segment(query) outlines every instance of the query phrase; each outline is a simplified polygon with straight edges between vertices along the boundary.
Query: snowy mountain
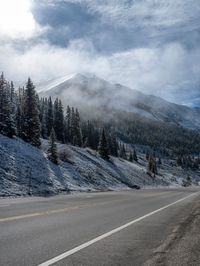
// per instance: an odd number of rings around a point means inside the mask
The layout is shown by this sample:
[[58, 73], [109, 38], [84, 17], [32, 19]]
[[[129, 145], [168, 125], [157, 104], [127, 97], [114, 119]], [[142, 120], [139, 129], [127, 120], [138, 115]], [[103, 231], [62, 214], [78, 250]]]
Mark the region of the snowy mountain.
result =
[[96, 116], [100, 109], [122, 110], [131, 113], [136, 114], [149, 119], [164, 122], [173, 123], [188, 128], [195, 129], [200, 128], [200, 108], [193, 108], [168, 102], [161, 98], [151, 95], [147, 95], [135, 90], [133, 90], [120, 84], [112, 84], [105, 80], [101, 79], [94, 75], [90, 74], [81, 74], [77, 73], [75, 74], [69, 75], [43, 83], [38, 86], [38, 91], [41, 97], [52, 96], [53, 99], [57, 97], [61, 99], [65, 105], [69, 104], [79, 108], [81, 111], [88, 110], [84, 113], [90, 114], [90, 118]]
[[42, 149], [36, 148], [19, 139], [10, 139], [0, 134], [0, 196], [12, 196], [27, 195], [30, 187], [31, 193], [35, 195], [47, 195], [56, 194], [61, 192], [78, 191], [99, 191], [112, 190], [129, 189], [136, 185], [143, 187], [181, 186], [182, 180], [187, 178], [188, 173], [193, 179], [193, 184], [200, 182], [200, 172], [185, 171], [178, 167], [173, 167], [170, 160], [163, 161], [163, 165], [159, 168], [159, 173], [155, 179], [146, 174], [147, 164], [144, 154], [139, 153], [139, 159], [138, 163], [132, 163], [122, 159], [111, 157], [110, 161], [103, 160], [96, 152], [91, 150], [62, 144], [58, 144], [58, 149], [60, 154], [64, 149], [68, 154], [68, 161], [59, 161], [59, 165], [55, 165], [48, 160], [46, 152], [48, 145], [46, 140], [42, 140]]

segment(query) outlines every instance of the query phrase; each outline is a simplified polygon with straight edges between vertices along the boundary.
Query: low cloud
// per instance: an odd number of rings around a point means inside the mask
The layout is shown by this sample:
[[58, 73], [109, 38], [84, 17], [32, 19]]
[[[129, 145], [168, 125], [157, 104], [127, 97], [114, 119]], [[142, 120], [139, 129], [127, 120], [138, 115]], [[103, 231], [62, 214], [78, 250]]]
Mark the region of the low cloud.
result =
[[68, 48], [59, 48], [46, 43], [38, 44], [22, 52], [9, 45], [0, 47], [1, 61], [1, 67], [9, 78], [18, 81], [24, 81], [29, 75], [37, 83], [41, 81], [76, 72], [92, 72], [98, 76], [115, 83], [119, 83], [144, 92], [150, 94], [155, 94], [175, 102], [186, 103], [186, 99], [190, 102], [190, 94], [193, 98], [199, 95], [198, 85], [200, 80], [199, 74], [200, 70], [200, 49], [189, 51], [177, 43], [168, 44], [159, 48], [144, 48], [134, 49], [124, 52], [116, 53], [110, 56], [100, 55], [98, 54], [90, 41], [86, 40], [77, 40], [71, 42]]
[[199, 87], [200, 81], [200, 38], [199, 31], [200, 25], [199, 10], [200, 6], [198, 1], [176, 0], [142, 0], [108, 0], [97, 1], [89, 0], [32, 0], [33, 6], [32, 14], [27, 13], [34, 25], [34, 31], [29, 31], [29, 35], [18, 36], [0, 33], [0, 70], [4, 71], [6, 76], [19, 84], [25, 81], [27, 77], [31, 76], [35, 83], [76, 72], [91, 72], [109, 81], [122, 84], [149, 94], [154, 94], [165, 98], [171, 101], [190, 105], [194, 104], [199, 105], [200, 93]]

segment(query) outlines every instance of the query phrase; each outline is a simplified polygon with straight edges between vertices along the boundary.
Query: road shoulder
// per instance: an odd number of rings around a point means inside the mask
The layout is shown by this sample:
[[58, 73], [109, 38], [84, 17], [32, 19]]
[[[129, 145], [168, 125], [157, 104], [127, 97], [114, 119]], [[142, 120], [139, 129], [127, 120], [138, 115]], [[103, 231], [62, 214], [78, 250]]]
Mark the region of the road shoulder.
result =
[[186, 211], [186, 215], [180, 224], [174, 228], [170, 236], [165, 240], [163, 244], [154, 250], [154, 256], [143, 265], [144, 266], [199, 266], [200, 258], [200, 230], [199, 232], [200, 224], [200, 196], [199, 196], [192, 202], [191, 202]]

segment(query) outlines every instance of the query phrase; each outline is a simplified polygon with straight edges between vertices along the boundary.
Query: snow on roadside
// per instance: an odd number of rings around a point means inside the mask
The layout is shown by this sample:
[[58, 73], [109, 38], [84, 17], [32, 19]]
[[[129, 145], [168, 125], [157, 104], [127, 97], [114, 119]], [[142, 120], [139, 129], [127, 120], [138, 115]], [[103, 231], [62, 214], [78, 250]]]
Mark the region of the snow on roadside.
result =
[[[144, 160], [141, 160], [137, 163], [133, 163], [117, 158], [112, 157], [109, 162], [102, 160], [97, 153], [87, 148], [85, 149], [67, 145], [58, 144], [59, 152], [66, 151], [68, 158], [65, 162], [60, 161], [58, 166], [50, 162], [47, 158], [46, 152], [48, 144], [46, 140], [42, 140], [42, 149], [37, 149], [18, 138], [14, 139], [10, 139], [4, 136], [0, 135], [0, 196], [8, 196], [27, 195], [30, 185], [32, 194], [37, 195], [42, 195], [55, 194], [63, 192], [76, 191], [97, 191], [114, 190], [129, 189], [134, 185], [138, 185], [142, 187], [180, 186], [185, 173], [181, 170], [177, 168], [170, 167], [165, 163], [159, 171], [161, 173], [154, 179], [146, 174], [146, 165]], [[200, 181], [199, 172], [195, 176], [195, 180]]]

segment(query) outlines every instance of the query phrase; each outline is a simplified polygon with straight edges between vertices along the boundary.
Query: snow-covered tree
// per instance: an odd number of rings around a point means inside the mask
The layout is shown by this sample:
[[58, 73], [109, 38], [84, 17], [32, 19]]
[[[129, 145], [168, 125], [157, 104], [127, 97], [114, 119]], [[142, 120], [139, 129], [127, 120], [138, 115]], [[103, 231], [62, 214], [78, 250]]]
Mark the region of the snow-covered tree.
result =
[[98, 151], [101, 157], [106, 160], [109, 160], [109, 151], [106, 135], [105, 131], [103, 128], [101, 135], [99, 143]]
[[130, 152], [129, 157], [129, 161], [132, 162], [133, 162], [133, 154], [134, 153]]
[[137, 162], [138, 160], [136, 150], [134, 148], [133, 156], [133, 160]]
[[48, 157], [50, 161], [51, 161], [56, 164], [58, 164], [58, 156], [57, 152], [56, 137], [54, 129], [52, 128], [49, 139]]
[[99, 149], [98, 148], [99, 140], [99, 128], [96, 127], [91, 121], [87, 121], [87, 122], [82, 123], [82, 127], [83, 143], [84, 141], [83, 146], [85, 147], [89, 147], [95, 150]]
[[12, 102], [12, 97], [10, 84], [5, 80], [3, 73], [2, 74], [0, 78], [0, 133], [1, 133], [9, 137], [14, 137], [12, 136], [16, 135], [16, 125], [14, 120], [15, 110], [15, 109]]
[[57, 98], [54, 103], [54, 128], [56, 135], [58, 141], [64, 142], [64, 119], [63, 108], [61, 100], [60, 100]]
[[50, 96], [48, 100], [47, 113], [47, 118], [46, 122], [47, 126], [46, 124], [47, 128], [47, 132], [48, 136], [50, 136], [51, 130], [54, 125], [53, 109], [53, 105], [51, 97]]
[[126, 160], [127, 160], [127, 158], [125, 146], [123, 143], [120, 147], [120, 157]]
[[78, 146], [82, 146], [82, 134], [80, 126], [80, 118], [79, 113], [77, 109], [75, 111], [73, 107], [71, 109], [71, 141], [73, 145]]
[[107, 136], [107, 140], [108, 142], [110, 155], [117, 157], [118, 157], [118, 143], [116, 138], [113, 133], [111, 133]]
[[65, 125], [64, 130], [64, 135], [65, 141], [66, 143], [70, 143], [71, 139], [71, 109], [68, 104], [66, 112], [64, 127]]
[[29, 77], [26, 87], [24, 97], [24, 125], [22, 134], [22, 138], [27, 142], [39, 148], [41, 144], [40, 139], [40, 126], [39, 113], [37, 97], [34, 84]]
[[19, 88], [18, 91], [16, 99], [16, 118], [17, 134], [20, 137], [24, 136], [23, 135], [22, 131], [23, 133], [24, 121], [24, 93], [25, 95], [24, 90], [24, 88]]
[[150, 155], [148, 163], [148, 171], [149, 173], [153, 173], [154, 174], [154, 178], [155, 176], [158, 172], [157, 169], [157, 165], [156, 160], [154, 156]]

